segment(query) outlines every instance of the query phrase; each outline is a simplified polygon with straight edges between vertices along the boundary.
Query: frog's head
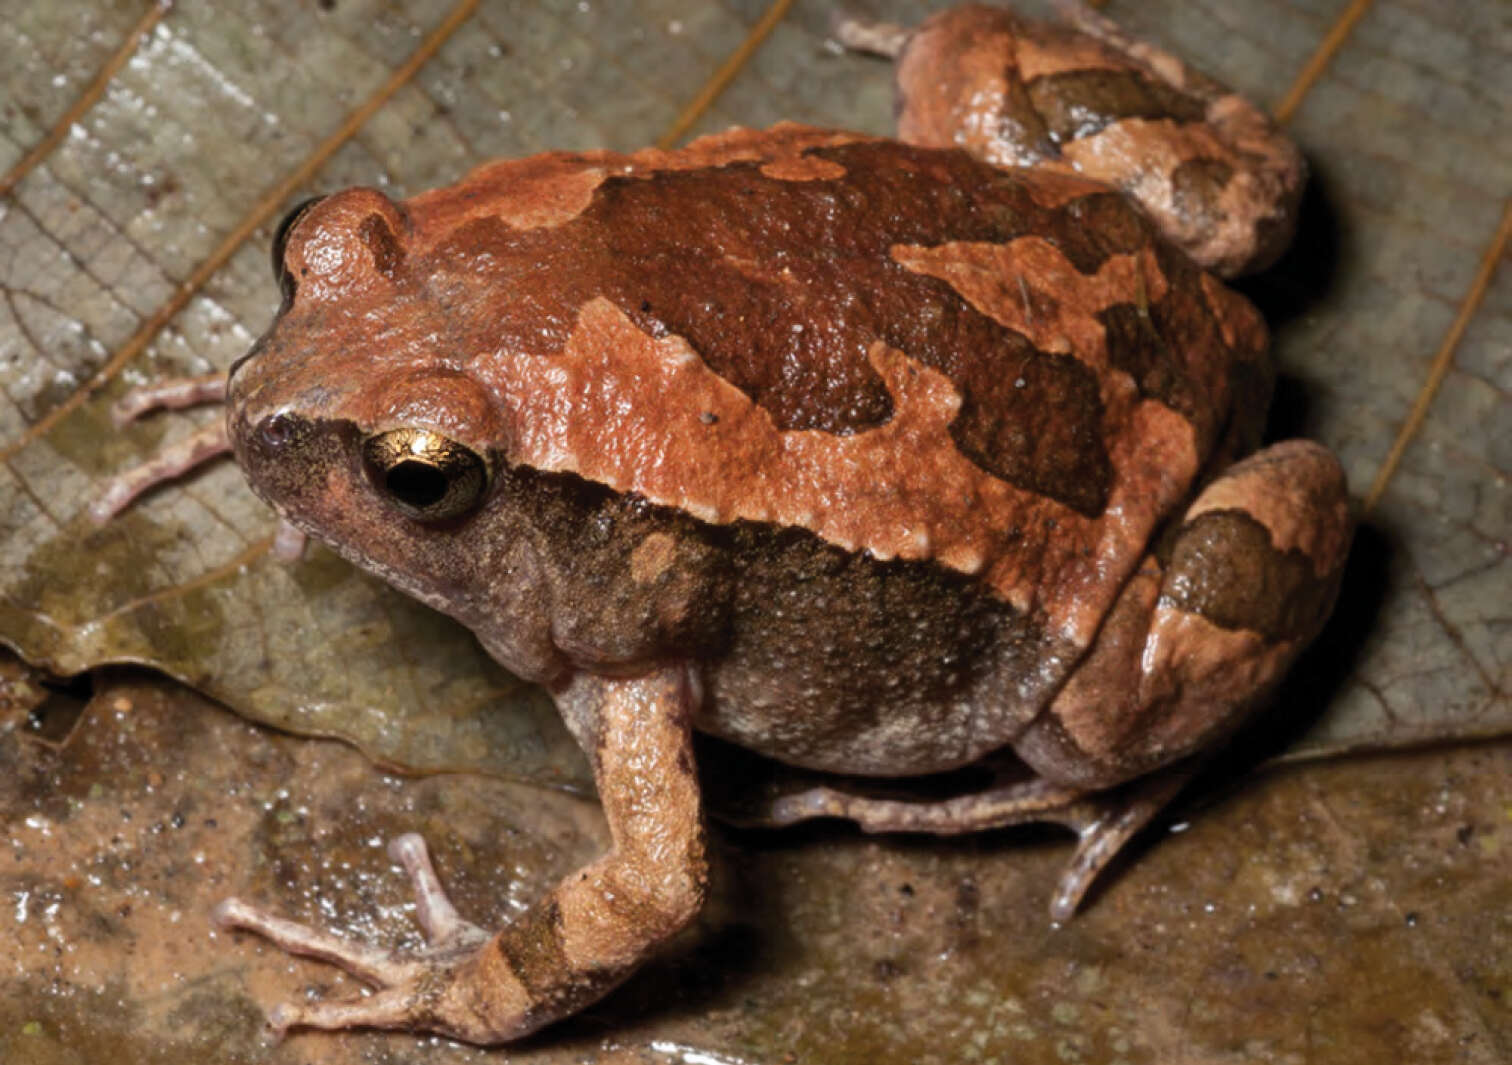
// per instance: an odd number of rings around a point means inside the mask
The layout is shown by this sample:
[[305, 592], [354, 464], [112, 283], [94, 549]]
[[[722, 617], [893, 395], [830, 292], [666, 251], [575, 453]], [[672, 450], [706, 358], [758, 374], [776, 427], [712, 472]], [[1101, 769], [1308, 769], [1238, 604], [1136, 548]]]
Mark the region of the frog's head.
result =
[[502, 453], [500, 420], [489, 394], [466, 370], [473, 338], [459, 334], [445, 304], [429, 287], [423, 262], [411, 266], [413, 245], [404, 209], [373, 189], [351, 189], [301, 207], [280, 229], [273, 259], [285, 299], [272, 327], [232, 369], [228, 389], [229, 423], [234, 450], [252, 486], [287, 520], [388, 581], [456, 616], [467, 613], [465, 588], [486, 586], [472, 572], [486, 563], [490, 545], [516, 532], [493, 490]]

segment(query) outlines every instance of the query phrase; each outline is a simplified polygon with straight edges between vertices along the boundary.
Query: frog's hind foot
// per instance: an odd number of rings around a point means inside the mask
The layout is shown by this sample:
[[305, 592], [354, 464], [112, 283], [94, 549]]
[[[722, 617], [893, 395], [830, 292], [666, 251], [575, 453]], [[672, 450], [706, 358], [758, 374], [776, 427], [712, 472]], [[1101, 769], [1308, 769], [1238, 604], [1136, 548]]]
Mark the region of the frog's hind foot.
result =
[[921, 832], [939, 835], [956, 835], [1029, 823], [1057, 823], [1077, 833], [1078, 845], [1060, 878], [1050, 901], [1051, 920], [1061, 923], [1073, 916], [1091, 885], [1127, 843], [1159, 813], [1191, 778], [1191, 770], [1175, 766], [1110, 792], [1096, 792], [1055, 783], [1042, 777], [988, 788], [966, 795], [935, 801], [884, 799], [861, 795], [830, 786], [820, 786], [778, 797], [754, 821], [779, 827], [825, 816], [854, 821], [864, 832]]
[[1119, 25], [1085, 0], [1054, 0], [1053, 9], [1063, 23], [1124, 55], [1176, 89], [1206, 99], [1210, 99], [1227, 94], [1229, 90], [1221, 84], [1191, 67], [1175, 55], [1130, 35]]
[[873, 54], [894, 59], [901, 53], [911, 33], [909, 29], [896, 23], [869, 19], [841, 8], [831, 15], [830, 35], [846, 50]]
[[1053, 921], [1063, 923], [1074, 916], [1086, 894], [1103, 870], [1109, 866], [1126, 845], [1166, 807], [1193, 777], [1195, 769], [1179, 766], [1143, 778], [1118, 790], [1116, 796], [1089, 800], [1078, 810], [1076, 823], [1068, 819], [1061, 822], [1077, 832], [1079, 844], [1060, 876], [1050, 902], [1050, 913]]

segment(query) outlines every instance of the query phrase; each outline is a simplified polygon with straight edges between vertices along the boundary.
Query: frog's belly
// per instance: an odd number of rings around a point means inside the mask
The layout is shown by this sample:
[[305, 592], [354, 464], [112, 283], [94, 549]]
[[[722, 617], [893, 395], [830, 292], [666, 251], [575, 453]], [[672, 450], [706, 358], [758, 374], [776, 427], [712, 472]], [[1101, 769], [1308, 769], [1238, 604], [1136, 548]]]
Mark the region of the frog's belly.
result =
[[932, 773], [964, 765], [1014, 740], [1057, 690], [1080, 654], [972, 580], [930, 563], [884, 562], [815, 545], [809, 537], [788, 543], [789, 550], [746, 561], [732, 601], [729, 642], [723, 654], [703, 665], [704, 698], [695, 724], [700, 730], [790, 764], [846, 774], [905, 775]]

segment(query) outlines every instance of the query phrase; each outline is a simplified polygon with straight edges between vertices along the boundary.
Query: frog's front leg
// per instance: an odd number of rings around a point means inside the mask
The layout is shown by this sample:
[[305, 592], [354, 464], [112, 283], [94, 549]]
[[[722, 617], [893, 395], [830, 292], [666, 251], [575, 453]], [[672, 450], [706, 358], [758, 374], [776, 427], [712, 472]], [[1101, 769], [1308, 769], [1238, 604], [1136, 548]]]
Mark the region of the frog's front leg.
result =
[[1156, 555], [1150, 557], [1124, 588], [1083, 661], [1051, 704], [1013, 744], [1017, 753], [1049, 780], [1088, 787], [1107, 787], [1215, 745], [1261, 703], [1330, 614], [1353, 530], [1344, 474], [1333, 454], [1315, 443], [1297, 440], [1276, 444], [1230, 467], [1204, 488]]
[[524, 915], [492, 937], [455, 916], [416, 840], [403, 841], [395, 853], [410, 871], [429, 948], [412, 956], [377, 950], [281, 919], [235, 899], [223, 903], [218, 915], [222, 923], [260, 933], [285, 950], [337, 964], [380, 990], [361, 999], [279, 1006], [269, 1017], [276, 1029], [368, 1027], [427, 1030], [477, 1044], [492, 1045], [517, 1038], [589, 1005], [627, 977], [655, 948], [683, 928], [698, 912], [706, 892], [705, 839], [690, 734], [691, 691], [684, 668], [670, 668], [638, 678], [611, 679], [582, 675], [558, 696], [565, 718], [592, 757], [597, 785], [614, 844], [609, 854], [566, 877]]

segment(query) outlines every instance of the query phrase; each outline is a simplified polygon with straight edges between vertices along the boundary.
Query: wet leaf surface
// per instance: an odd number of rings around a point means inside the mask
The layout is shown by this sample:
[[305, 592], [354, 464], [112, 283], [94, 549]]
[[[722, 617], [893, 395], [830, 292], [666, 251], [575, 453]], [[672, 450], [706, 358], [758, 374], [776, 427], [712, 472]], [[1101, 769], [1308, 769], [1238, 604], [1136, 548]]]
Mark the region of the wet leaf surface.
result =
[[[714, 831], [714, 899], [694, 928], [601, 1004], [508, 1052], [510, 1062], [786, 1063], [962, 1062], [1501, 1062], [1512, 1049], [1512, 747], [1504, 745], [1299, 766], [1254, 777], [1156, 838], [1068, 927], [1052, 928], [1044, 916], [1051, 883], [1070, 849], [1067, 836], [1015, 830], [958, 840], [872, 839], [833, 825], [785, 833]], [[504, 1057], [431, 1039], [377, 1033], [301, 1034], [274, 1045], [260, 1011], [289, 996], [354, 994], [355, 983], [323, 965], [289, 959], [249, 936], [212, 931], [206, 915], [217, 900], [234, 893], [352, 936], [411, 947], [419, 944], [403, 877], [382, 846], [401, 831], [422, 831], [463, 914], [499, 924], [608, 842], [593, 802], [472, 774], [405, 780], [384, 774], [348, 746], [262, 730], [168, 683], [109, 676], [65, 740], [44, 742], [20, 727], [0, 733], [0, 813], [9, 852], [0, 873], [0, 925], [14, 961], [0, 975], [0, 1060], [22, 1062], [460, 1062]]]
[[[379, 759], [421, 768], [469, 767], [574, 787], [585, 784], [583, 764], [544, 699], [495, 670], [464, 632], [318, 554], [292, 568], [266, 557], [270, 517], [226, 467], [158, 492], [103, 532], [79, 516], [101, 481], [214, 415], [160, 417], [119, 434], [105, 421], [106, 404], [132, 383], [228, 365], [270, 320], [275, 292], [264, 276], [266, 225], [148, 349], [97, 396], [70, 408], [70, 397], [237, 221], [274, 172], [290, 171], [405, 56], [438, 13], [345, 3], [323, 13], [268, 6], [225, 15], [181, 10], [160, 25], [45, 168], [21, 183], [0, 221], [9, 266], [4, 291], [0, 495], [0, 636], [34, 662], [67, 674], [109, 661], [149, 662], [256, 718], [299, 732], [345, 736]], [[1338, 450], [1361, 494], [1378, 471], [1494, 228], [1512, 172], [1493, 106], [1509, 75], [1492, 61], [1504, 10], [1379, 4], [1312, 91], [1293, 125], [1317, 172], [1301, 239], [1285, 262], [1248, 286], [1275, 325], [1283, 383], [1273, 435], [1311, 434]], [[1473, 318], [1454, 367], [1365, 527], [1322, 671], [1294, 685], [1313, 720], [1287, 745], [1290, 756], [1499, 733], [1508, 727], [1506, 392], [1506, 271]], [[717, 8], [646, 11], [485, 6], [319, 175], [320, 188], [368, 181], [402, 194], [448, 180], [479, 159], [552, 147], [633, 147], [651, 142], [758, 13]], [[799, 5], [699, 127], [788, 118], [884, 130], [889, 92], [886, 65], [825, 48], [820, 5]], [[1212, 65], [1264, 103], [1319, 41], [1336, 4], [1305, 10], [1140, 8], [1136, 25]], [[56, 11], [29, 11], [6, 30], [34, 65], [10, 76], [3, 161], [16, 157], [125, 30], [131, 10], [93, 11], [90, 34]], [[61, 407], [68, 412], [36, 440], [30, 427]]]
[[[1259, 775], [1148, 852], [1068, 930], [1044, 927], [1045, 894], [1066, 848], [1060, 837], [1011, 833], [952, 843], [865, 839], [838, 829], [721, 835], [722, 896], [688, 941], [597, 1009], [529, 1045], [521, 1060], [940, 1061], [1497, 1061], [1509, 1056], [1507, 747], [1495, 744]], [[166, 416], [115, 432], [107, 404], [133, 383], [225, 367], [250, 345], [274, 311], [265, 224], [135, 361], [81, 403], [80, 389], [236, 226], [254, 200], [302, 161], [446, 13], [441, 3], [262, 3], [174, 8], [57, 150], [0, 207], [0, 640], [58, 675], [122, 660], [154, 665], [247, 716], [296, 732], [343, 736], [384, 762], [581, 786], [584, 765], [545, 700], [494, 668], [465, 632], [313, 549], [291, 567], [267, 556], [272, 520], [228, 464], [157, 492], [103, 531], [81, 516], [101, 481], [214, 415]], [[347, 749], [272, 736], [151, 685], [97, 698], [68, 741], [37, 729], [35, 677], [0, 673], [1, 811], [15, 859], [3, 873], [19, 950], [0, 1009], [0, 1061], [173, 1060], [401, 1061], [469, 1052], [382, 1036], [302, 1037], [275, 1049], [261, 1035], [256, 1010], [306, 986], [347, 987], [320, 967], [291, 964], [247, 939], [207, 941], [208, 906], [231, 889], [384, 936], [404, 936], [401, 883], [370, 839], [421, 826], [473, 915], [498, 918], [603, 845], [592, 810], [571, 797], [469, 775], [395, 784]], [[1297, 248], [1246, 288], [1271, 320], [1283, 379], [1271, 434], [1317, 437], [1339, 453], [1362, 500], [1381, 470], [1512, 192], [1510, 12], [1506, 5], [1377, 0], [1290, 123], [1316, 172]], [[1512, 271], [1496, 272], [1421, 426], [1363, 522], [1337, 617], [1244, 745], [1250, 761], [1507, 733], [1509, 724]], [[761, 1], [487, 4], [295, 197], [362, 182], [403, 195], [452, 180], [475, 161], [548, 149], [651, 144], [763, 12]], [[694, 132], [788, 118], [886, 132], [891, 104], [886, 65], [825, 47], [828, 4], [798, 2]], [[144, 3], [28, 3], [0, 1], [0, 171], [34, 145], [140, 17]], [[1150, 0], [1109, 12], [1273, 105], [1345, 7], [1342, 1], [1198, 5]], [[941, 4], [856, 6], [907, 20]]]

